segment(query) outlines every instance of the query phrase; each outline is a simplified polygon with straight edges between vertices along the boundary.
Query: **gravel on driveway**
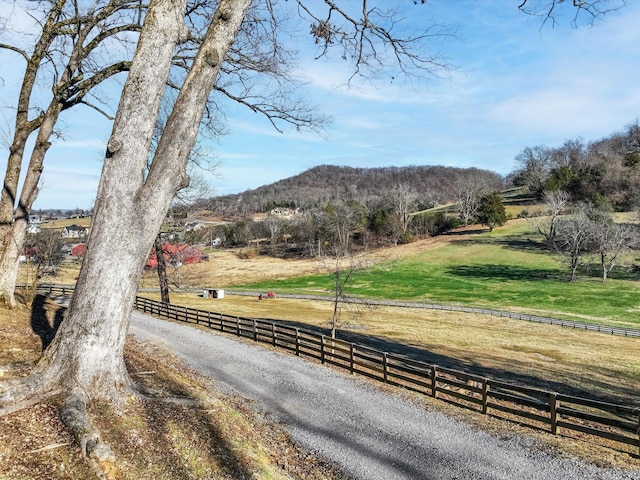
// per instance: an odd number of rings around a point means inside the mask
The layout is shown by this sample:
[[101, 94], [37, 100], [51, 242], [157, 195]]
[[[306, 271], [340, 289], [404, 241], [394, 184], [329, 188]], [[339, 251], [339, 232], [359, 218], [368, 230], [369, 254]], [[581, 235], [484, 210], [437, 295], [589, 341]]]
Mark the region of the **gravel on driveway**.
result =
[[435, 411], [423, 409], [398, 395], [384, 393], [361, 379], [337, 372], [329, 368], [224, 335], [157, 319], [134, 311], [130, 331], [138, 340], [162, 343], [192, 367], [213, 379], [220, 390], [251, 399], [276, 422], [282, 423], [296, 442], [336, 463], [353, 479], [372, 480], [410, 479], [441, 480], [640, 480], [640, 472], [598, 468], [575, 459], [558, 457], [546, 452], [532, 439], [526, 436], [489, 434]]

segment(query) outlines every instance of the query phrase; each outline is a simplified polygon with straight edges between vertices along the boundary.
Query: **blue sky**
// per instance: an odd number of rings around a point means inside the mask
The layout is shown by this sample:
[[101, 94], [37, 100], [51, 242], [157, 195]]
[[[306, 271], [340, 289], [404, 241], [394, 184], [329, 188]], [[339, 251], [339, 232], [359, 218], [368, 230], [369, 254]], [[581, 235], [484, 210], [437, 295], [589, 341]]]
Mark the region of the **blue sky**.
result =
[[[515, 168], [514, 158], [524, 147], [537, 145], [558, 146], [565, 140], [580, 137], [589, 142], [607, 136], [640, 117], [640, 13], [640, 2], [634, 2], [591, 27], [571, 28], [569, 17], [560, 18], [560, 25], [541, 27], [541, 20], [518, 13], [518, 0], [433, 0], [430, 5], [408, 8], [406, 24], [427, 26], [433, 21], [449, 24], [457, 33], [433, 46], [457, 68], [440, 77], [408, 82], [384, 80], [344, 87], [349, 71], [342, 61], [313, 61], [313, 53], [302, 50], [298, 73], [307, 81], [303, 95], [333, 120], [323, 136], [291, 129], [279, 134], [263, 117], [233, 106], [227, 112], [229, 134], [204, 146], [219, 163], [217, 175], [209, 177], [217, 195], [237, 193], [292, 176], [322, 163], [358, 167], [433, 165], [486, 168], [506, 175]], [[35, 208], [89, 208], [93, 203], [110, 123], [88, 108], [69, 111], [63, 118], [64, 140], [55, 140], [46, 160], [43, 187]], [[0, 87], [0, 128], [6, 131], [11, 121], [11, 102], [23, 64], [16, 55], [0, 52], [3, 65]], [[4, 171], [7, 155], [5, 146], [0, 144], [0, 168]]]

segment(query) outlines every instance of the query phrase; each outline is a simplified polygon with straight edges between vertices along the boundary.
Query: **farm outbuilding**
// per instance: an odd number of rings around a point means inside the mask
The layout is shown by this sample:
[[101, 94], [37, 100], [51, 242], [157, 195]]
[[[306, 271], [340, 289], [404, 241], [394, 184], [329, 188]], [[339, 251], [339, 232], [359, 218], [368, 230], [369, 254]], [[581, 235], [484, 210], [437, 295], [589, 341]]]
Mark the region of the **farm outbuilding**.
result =
[[202, 297], [205, 298], [216, 298], [220, 299], [224, 298], [224, 289], [206, 288], [203, 291]]

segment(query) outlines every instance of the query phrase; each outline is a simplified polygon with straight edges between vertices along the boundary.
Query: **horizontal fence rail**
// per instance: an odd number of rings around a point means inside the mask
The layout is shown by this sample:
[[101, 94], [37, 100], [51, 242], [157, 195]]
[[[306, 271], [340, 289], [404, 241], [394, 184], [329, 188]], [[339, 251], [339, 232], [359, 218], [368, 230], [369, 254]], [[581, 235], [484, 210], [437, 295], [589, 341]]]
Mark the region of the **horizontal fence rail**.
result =
[[[479, 314], [552, 325], [581, 330], [591, 331], [613, 335], [640, 338], [640, 329], [613, 326], [589, 322], [577, 321], [541, 316], [495, 309], [472, 307], [457, 305], [435, 303], [366, 299], [351, 298], [342, 301], [351, 303], [382, 306], [424, 309]], [[334, 301], [333, 299], [324, 296], [295, 294], [279, 294], [279, 297], [305, 300]], [[258, 296], [259, 292], [233, 291], [227, 290], [227, 294], [245, 296]]]
[[[399, 355], [380, 351], [366, 346], [335, 339], [312, 330], [280, 324], [271, 320], [247, 318], [168, 304], [138, 296], [134, 307], [142, 312], [181, 322], [202, 326], [280, 348], [302, 357], [347, 370], [351, 373], [433, 397], [487, 414], [525, 424], [531, 427], [545, 430], [555, 435], [562, 429], [563, 433], [585, 434], [635, 447], [635, 451], [640, 455], [640, 407], [631, 407], [583, 398], [512, 384], [430, 364]], [[70, 295], [74, 288], [42, 284], [37, 290], [53, 295]]]

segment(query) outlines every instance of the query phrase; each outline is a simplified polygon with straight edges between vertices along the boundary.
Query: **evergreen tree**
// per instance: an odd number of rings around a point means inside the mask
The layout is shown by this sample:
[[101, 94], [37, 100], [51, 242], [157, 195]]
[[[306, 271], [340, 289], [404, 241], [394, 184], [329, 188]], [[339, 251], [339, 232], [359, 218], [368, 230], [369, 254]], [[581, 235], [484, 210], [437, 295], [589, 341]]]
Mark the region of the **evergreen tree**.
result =
[[496, 226], [501, 226], [505, 224], [507, 220], [507, 217], [504, 205], [498, 191], [494, 191], [481, 197], [479, 208], [476, 217], [477, 222], [488, 227], [491, 232]]

